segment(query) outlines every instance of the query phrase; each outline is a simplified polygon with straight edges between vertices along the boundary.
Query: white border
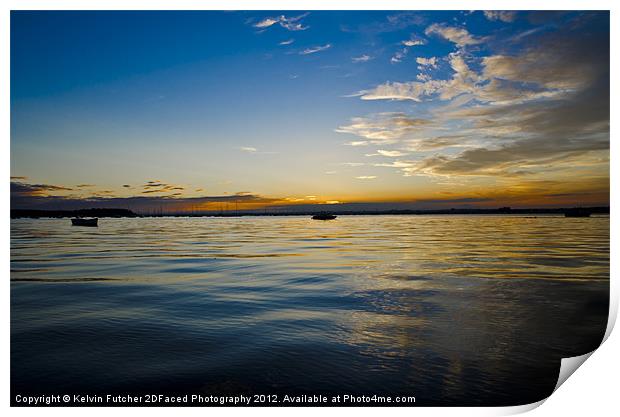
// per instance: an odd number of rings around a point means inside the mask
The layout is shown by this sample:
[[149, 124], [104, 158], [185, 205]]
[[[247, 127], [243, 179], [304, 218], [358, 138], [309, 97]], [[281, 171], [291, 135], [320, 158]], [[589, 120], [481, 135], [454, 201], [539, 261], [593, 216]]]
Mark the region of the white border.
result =
[[[296, 1], [268, 0], [261, 1], [243, 0], [223, 1], [173, 0], [80, 0], [10, 0], [2, 2], [2, 12], [0, 23], [0, 90], [3, 94], [0, 110], [3, 151], [0, 156], [7, 180], [10, 175], [10, 72], [10, 10], [186, 10], [486, 10], [559, 10], [564, 9], [587, 10], [611, 10], [611, 33], [612, 49], [617, 51], [619, 19], [617, 1], [576, 0], [519, 0], [488, 1], [444, 0], [432, 2], [393, 0], [344, 2], [331, 0], [300, 0]], [[617, 406], [615, 385], [618, 378], [618, 359], [615, 352], [620, 352], [618, 335], [610, 334], [618, 311], [618, 287], [615, 279], [611, 279], [611, 294], [610, 319], [605, 337], [609, 339], [593, 354], [594, 358], [577, 371], [577, 375], [555, 392], [542, 407], [537, 408], [532, 415], [538, 416], [557, 415], [577, 416], [590, 415], [609, 415]], [[314, 416], [317, 412], [336, 415], [352, 413], [366, 415], [384, 412], [394, 416], [409, 415], [413, 412], [419, 415], [438, 416], [453, 415], [470, 416], [506, 415], [524, 412], [535, 408], [546, 401], [530, 405], [500, 408], [394, 408], [383, 410], [378, 408], [330, 409], [294, 408], [254, 408], [250, 409], [232, 408], [199, 408], [183, 409], [153, 408], [136, 410], [129, 408], [114, 409], [102, 408], [42, 408], [36, 409], [14, 408], [5, 410], [14, 415], [20, 416], [43, 412], [53, 416], [81, 415], [85, 413], [95, 416], [108, 416], [111, 412], [127, 415], [139, 412], [165, 416], [175, 413], [190, 415], [251, 413], [260, 415], [283, 416], [293, 413], [300, 416]], [[10, 198], [9, 181], [2, 182], [3, 221], [4, 285], [2, 289], [3, 310], [2, 331], [5, 336], [9, 336], [10, 293], [9, 289], [10, 253], [10, 229], [9, 216]], [[10, 353], [9, 338], [5, 337], [2, 346], [2, 406], [9, 409]], [[616, 180], [618, 176], [618, 167], [611, 165], [611, 235], [618, 237]], [[613, 116], [619, 94], [617, 81], [611, 77], [611, 138], [617, 130]], [[612, 238], [611, 253], [611, 273], [614, 277], [619, 252]], [[618, 53], [611, 53], [611, 74], [618, 74]], [[611, 145], [611, 160], [617, 159], [616, 146]]]

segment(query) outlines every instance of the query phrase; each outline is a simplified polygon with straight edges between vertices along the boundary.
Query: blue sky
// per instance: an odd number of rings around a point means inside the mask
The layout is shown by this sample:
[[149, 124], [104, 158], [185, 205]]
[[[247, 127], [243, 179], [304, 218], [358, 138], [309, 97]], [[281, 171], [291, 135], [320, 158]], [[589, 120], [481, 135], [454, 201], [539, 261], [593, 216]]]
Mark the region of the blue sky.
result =
[[11, 12], [11, 172], [16, 203], [48, 206], [62, 203], [109, 204], [139, 198], [147, 204], [159, 198], [177, 206], [228, 196], [241, 196], [258, 204], [310, 204], [326, 202], [369, 202], [479, 201], [489, 205], [561, 205], [580, 202], [606, 204], [608, 200], [609, 118], [609, 13], [369, 11], [193, 12]]

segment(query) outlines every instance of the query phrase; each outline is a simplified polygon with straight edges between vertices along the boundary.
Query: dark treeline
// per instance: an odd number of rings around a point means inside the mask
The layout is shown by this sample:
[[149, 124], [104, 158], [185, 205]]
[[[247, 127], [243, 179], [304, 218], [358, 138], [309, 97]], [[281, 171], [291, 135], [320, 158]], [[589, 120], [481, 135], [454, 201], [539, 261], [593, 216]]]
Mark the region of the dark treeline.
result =
[[41, 210], [19, 209], [11, 209], [11, 218], [37, 218], [44, 217], [53, 218], [76, 217], [138, 217], [138, 215], [130, 210], [126, 209], [93, 208], [88, 209], [70, 210]]
[[[202, 212], [198, 213], [176, 212], [152, 214], [137, 214], [130, 210], [126, 209], [92, 208], [91, 209], [69, 210], [43, 210], [11, 209], [11, 218], [38, 218], [42, 217], [51, 218], [78, 217], [228, 217], [251, 216], [289, 216], [312, 215], [318, 211], [275, 212], [261, 211], [238, 211]], [[504, 214], [526, 215], [549, 214], [565, 214], [576, 210], [593, 214], [610, 214], [610, 207], [535, 208], [516, 208], [503, 207], [488, 209], [463, 208], [412, 210], [393, 210], [359, 211], [324, 210], [324, 211], [340, 215], [439, 215], [460, 214], [481, 215]]]

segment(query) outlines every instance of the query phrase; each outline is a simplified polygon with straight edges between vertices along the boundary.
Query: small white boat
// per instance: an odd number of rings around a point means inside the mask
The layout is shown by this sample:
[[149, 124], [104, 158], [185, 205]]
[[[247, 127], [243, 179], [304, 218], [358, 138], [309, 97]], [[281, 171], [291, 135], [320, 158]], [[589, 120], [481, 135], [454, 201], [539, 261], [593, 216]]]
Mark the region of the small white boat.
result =
[[98, 227], [98, 218], [72, 218], [71, 221], [73, 226], [83, 226], [94, 227]]

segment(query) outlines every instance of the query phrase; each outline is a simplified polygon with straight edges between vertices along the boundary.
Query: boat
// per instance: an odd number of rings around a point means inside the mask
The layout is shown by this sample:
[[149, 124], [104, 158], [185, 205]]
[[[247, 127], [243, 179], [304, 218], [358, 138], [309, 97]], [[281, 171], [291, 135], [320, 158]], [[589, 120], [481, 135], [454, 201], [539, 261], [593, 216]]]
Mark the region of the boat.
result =
[[83, 226], [94, 227], [98, 227], [98, 218], [72, 218], [71, 221], [73, 226]]
[[585, 218], [590, 217], [591, 213], [587, 210], [578, 208], [573, 208], [575, 209], [569, 209], [565, 211], [565, 217], [581, 218]]
[[332, 220], [336, 218], [337, 216], [332, 214], [324, 213], [320, 213], [315, 215], [314, 216], [313, 214], [312, 219], [317, 220]]

